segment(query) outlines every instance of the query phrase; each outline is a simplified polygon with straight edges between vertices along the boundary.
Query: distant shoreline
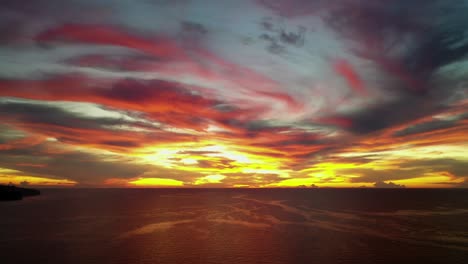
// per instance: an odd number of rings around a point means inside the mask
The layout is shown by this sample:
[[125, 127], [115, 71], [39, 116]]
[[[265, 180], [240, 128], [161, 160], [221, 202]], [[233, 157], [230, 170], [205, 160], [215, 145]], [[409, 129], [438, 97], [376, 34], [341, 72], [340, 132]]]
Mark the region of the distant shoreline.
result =
[[40, 195], [40, 191], [35, 189], [17, 187], [13, 185], [0, 185], [0, 201], [14, 201], [21, 200], [25, 197], [31, 196], [35, 196]]

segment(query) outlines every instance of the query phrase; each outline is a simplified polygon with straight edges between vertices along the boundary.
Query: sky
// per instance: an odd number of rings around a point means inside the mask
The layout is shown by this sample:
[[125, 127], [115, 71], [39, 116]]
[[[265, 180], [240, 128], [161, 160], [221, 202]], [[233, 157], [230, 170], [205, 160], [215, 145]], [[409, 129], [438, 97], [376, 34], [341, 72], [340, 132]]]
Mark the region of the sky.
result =
[[3, 0], [0, 9], [0, 182], [34, 186], [87, 187], [314, 187], [445, 188], [468, 187], [468, 1], [424, 0], [334, 0], [239, 0], [235, 1], [187, 0], [39, 0], [29, 1]]

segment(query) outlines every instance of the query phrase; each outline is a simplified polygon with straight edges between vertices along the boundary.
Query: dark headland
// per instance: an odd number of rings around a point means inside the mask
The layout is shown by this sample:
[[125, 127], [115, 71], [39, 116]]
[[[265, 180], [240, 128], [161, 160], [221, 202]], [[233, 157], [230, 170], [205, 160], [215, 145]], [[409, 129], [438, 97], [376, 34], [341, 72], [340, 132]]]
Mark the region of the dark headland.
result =
[[0, 185], [0, 201], [5, 201], [20, 200], [24, 197], [29, 196], [33, 196], [40, 195], [40, 191], [35, 189], [17, 187], [12, 185]]

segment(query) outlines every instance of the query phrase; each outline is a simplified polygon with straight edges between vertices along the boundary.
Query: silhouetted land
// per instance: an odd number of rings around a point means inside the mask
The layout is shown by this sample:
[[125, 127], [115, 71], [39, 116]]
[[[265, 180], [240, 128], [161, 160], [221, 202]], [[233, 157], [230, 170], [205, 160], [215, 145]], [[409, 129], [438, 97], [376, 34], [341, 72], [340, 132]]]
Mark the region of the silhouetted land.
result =
[[20, 200], [24, 197], [27, 196], [31, 196], [40, 195], [40, 191], [35, 189], [23, 188], [18, 187], [11, 185], [0, 185], [0, 201], [5, 201]]

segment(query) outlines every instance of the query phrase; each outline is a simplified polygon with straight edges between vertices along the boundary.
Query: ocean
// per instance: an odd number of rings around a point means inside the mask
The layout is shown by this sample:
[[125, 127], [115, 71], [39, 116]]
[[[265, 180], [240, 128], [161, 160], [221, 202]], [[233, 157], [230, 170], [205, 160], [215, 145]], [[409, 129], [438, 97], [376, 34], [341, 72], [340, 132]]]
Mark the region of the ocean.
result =
[[331, 189], [311, 188], [307, 189], [42, 189], [42, 195], [18, 201], [0, 203], [0, 263], [61, 263], [141, 263], [321, 263], [468, 263], [468, 190], [458, 189]]

